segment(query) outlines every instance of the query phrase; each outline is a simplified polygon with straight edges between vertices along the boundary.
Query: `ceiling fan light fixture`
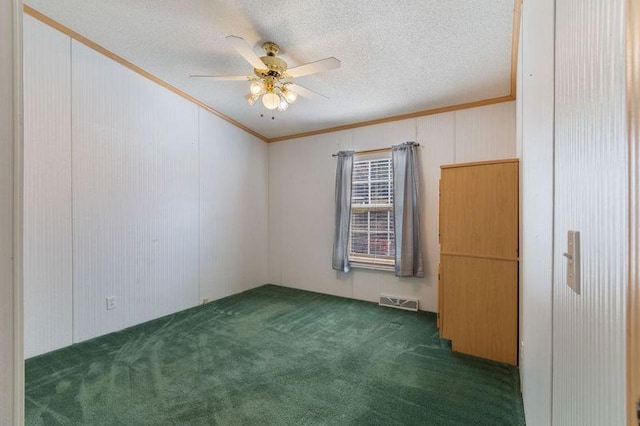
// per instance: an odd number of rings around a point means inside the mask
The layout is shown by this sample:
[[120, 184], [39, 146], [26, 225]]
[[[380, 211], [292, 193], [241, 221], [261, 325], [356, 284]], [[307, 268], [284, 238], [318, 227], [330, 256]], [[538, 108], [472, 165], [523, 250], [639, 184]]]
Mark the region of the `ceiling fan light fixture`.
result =
[[260, 94], [250, 94], [246, 96], [247, 104], [248, 102], [249, 106], [253, 106], [258, 99], [260, 98]]
[[317, 97], [328, 98], [304, 87], [293, 83], [288, 80], [340, 67], [340, 61], [333, 57], [323, 59], [289, 68], [285, 60], [278, 56], [280, 49], [276, 43], [267, 41], [262, 46], [267, 55], [260, 57], [254, 52], [252, 47], [241, 37], [230, 35], [225, 38], [233, 47], [253, 68], [254, 76], [245, 75], [239, 76], [193, 75], [189, 78], [208, 78], [218, 81], [249, 81], [249, 94], [244, 98], [251, 107], [261, 98], [265, 109], [284, 111], [297, 100], [299, 94], [304, 97]]
[[284, 98], [288, 103], [292, 104], [297, 100], [298, 94], [290, 89], [289, 89], [285, 87], [281, 90], [281, 92]]
[[265, 86], [262, 80], [254, 80], [250, 85], [250, 91], [252, 95], [258, 95], [258, 96], [264, 93], [265, 91]]
[[266, 109], [273, 110], [277, 108], [280, 104], [280, 96], [272, 92], [271, 92], [264, 94], [262, 97], [262, 102]]
[[289, 106], [289, 104], [285, 98], [286, 97], [282, 96], [279, 104], [277, 109], [279, 110], [277, 111], [283, 112], [287, 110]]

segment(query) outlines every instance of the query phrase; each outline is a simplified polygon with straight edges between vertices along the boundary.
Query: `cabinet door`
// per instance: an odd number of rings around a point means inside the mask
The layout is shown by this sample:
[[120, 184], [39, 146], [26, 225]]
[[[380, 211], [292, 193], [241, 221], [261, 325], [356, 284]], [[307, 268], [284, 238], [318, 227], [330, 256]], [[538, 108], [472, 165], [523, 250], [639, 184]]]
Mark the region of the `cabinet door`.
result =
[[443, 168], [441, 173], [440, 204], [440, 230], [441, 252], [445, 254], [456, 254], [516, 260], [518, 256], [518, 164], [514, 162], [485, 164]]
[[453, 256], [441, 256], [443, 303], [446, 308], [442, 326], [447, 338], [452, 340], [452, 350], [516, 365], [517, 360], [517, 286], [518, 262], [512, 261]]

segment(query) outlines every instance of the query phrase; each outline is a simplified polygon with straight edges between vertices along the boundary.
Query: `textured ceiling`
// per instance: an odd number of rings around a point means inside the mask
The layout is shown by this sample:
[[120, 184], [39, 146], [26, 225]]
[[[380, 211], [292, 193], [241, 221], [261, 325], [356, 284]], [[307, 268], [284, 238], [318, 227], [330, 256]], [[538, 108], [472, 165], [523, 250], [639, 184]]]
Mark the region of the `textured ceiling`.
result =
[[[271, 138], [346, 124], [508, 95], [510, 90], [511, 44], [514, 0], [422, 0], [404, 1], [372, 0], [342, 1], [312, 0], [259, 1], [245, 0], [145, 0], [26, 0], [28, 5], [153, 74], [266, 137]], [[188, 79], [189, 74], [250, 75], [253, 70], [224, 39], [228, 34], [243, 37], [262, 56], [261, 44], [266, 40], [280, 44], [282, 57], [290, 67], [332, 56], [341, 60], [341, 68], [299, 78], [295, 82], [327, 96], [328, 100], [300, 99], [285, 112], [272, 114], [259, 103], [249, 108], [244, 99], [249, 87], [247, 82], [218, 82]]]

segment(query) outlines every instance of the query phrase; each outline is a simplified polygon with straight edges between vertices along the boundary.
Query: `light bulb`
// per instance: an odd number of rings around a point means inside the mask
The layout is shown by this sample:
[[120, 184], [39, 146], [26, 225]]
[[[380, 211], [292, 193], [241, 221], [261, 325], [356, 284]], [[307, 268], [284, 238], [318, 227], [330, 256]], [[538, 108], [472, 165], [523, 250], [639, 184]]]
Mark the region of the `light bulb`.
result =
[[277, 94], [270, 92], [271, 93], [267, 93], [262, 96], [262, 102], [265, 107], [270, 110], [276, 109], [279, 106], [280, 102], [280, 98]]
[[248, 102], [249, 106], [253, 106], [257, 100], [260, 96], [260, 94], [250, 94], [246, 96], [247, 104]]
[[264, 83], [260, 80], [254, 80], [250, 85], [250, 92], [254, 95], [259, 95], [263, 93], [264, 93]]
[[282, 92], [282, 93], [287, 102], [292, 104], [293, 103], [297, 100], [298, 94], [290, 89], [284, 88], [283, 87]]
[[287, 110], [289, 105], [285, 98], [283, 97], [281, 97], [277, 110], [283, 112]]

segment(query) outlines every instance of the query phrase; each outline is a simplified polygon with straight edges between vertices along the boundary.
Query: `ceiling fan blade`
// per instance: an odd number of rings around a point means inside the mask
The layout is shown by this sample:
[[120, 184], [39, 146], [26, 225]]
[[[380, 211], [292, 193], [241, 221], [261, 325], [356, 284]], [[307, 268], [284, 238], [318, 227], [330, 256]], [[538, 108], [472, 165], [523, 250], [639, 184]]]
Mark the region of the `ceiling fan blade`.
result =
[[295, 92], [300, 95], [309, 98], [314, 99], [329, 99], [328, 97], [309, 89], [294, 83], [288, 83], [287, 87]]
[[243, 38], [231, 35], [226, 37], [226, 39], [246, 61], [250, 63], [254, 68], [259, 69], [266, 69], [265, 65], [260, 58]]
[[339, 68], [341, 64], [339, 60], [334, 57], [330, 57], [321, 60], [301, 65], [287, 70], [286, 73], [291, 78], [299, 77], [316, 73], [332, 69]]
[[193, 78], [202, 78], [211, 80], [224, 81], [247, 81], [251, 80], [252, 77], [248, 76], [225, 76], [203, 75], [191, 75], [188, 77]]

